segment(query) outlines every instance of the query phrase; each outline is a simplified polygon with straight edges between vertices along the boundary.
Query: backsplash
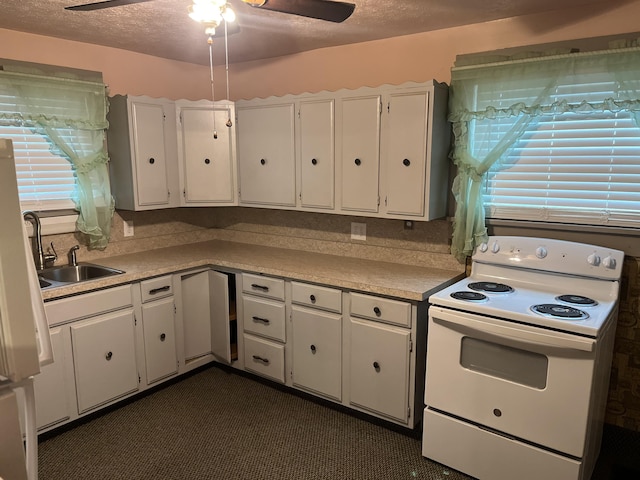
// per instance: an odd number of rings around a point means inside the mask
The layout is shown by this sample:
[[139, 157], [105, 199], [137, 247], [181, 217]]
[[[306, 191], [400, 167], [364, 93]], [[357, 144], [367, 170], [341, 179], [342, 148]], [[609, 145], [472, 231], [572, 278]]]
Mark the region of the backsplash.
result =
[[[449, 253], [451, 226], [449, 221], [414, 222], [413, 230], [405, 230], [403, 221], [255, 208], [224, 207], [212, 208], [169, 209], [144, 212], [118, 211], [115, 216], [112, 231], [112, 240], [105, 251], [89, 251], [83, 246], [78, 253], [78, 260], [99, 262], [100, 258], [216, 239], [305, 250], [330, 254], [463, 271], [465, 267], [459, 264]], [[640, 258], [626, 256], [622, 277], [619, 315], [606, 416], [607, 423], [640, 432]], [[50, 235], [43, 239], [44, 246], [53, 241], [60, 258], [56, 264], [66, 264], [65, 252], [79, 242], [75, 234]], [[366, 223], [367, 240], [363, 242], [350, 239], [351, 222]], [[124, 220], [133, 220], [135, 236], [123, 237]]]

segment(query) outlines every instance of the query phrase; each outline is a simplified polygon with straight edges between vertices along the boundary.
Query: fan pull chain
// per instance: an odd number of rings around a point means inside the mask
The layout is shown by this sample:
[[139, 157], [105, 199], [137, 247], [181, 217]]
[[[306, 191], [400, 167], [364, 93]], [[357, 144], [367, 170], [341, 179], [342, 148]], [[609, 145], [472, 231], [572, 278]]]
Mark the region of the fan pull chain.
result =
[[210, 73], [211, 93], [212, 101], [214, 105], [212, 109], [213, 121], [213, 138], [217, 140], [218, 136], [216, 127], [215, 108], [214, 71], [213, 68], [213, 49], [212, 47], [213, 43], [213, 39], [210, 34], [207, 42], [209, 46]]
[[[226, 80], [226, 98], [229, 102], [229, 71], [228, 48], [228, 38], [227, 21], [224, 21], [225, 46], [225, 58]], [[225, 125], [230, 128], [233, 124], [230, 115], [230, 109], [228, 109], [229, 115], [228, 119]]]

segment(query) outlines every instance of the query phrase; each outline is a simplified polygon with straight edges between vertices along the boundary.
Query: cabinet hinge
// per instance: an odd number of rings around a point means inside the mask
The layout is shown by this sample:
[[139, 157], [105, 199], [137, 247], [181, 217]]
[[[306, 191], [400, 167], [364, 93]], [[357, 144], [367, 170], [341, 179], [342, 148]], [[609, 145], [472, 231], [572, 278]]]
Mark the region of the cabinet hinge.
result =
[[138, 325], [137, 324], [137, 318], [134, 312], [134, 326]]
[[411, 418], [411, 409], [412, 408], [408, 407], [407, 416], [407, 418]]
[[175, 302], [173, 306], [174, 311], [174, 315], [177, 315], [177, 308], [175, 304]]
[[378, 196], [377, 199], [377, 206], [380, 206], [380, 196]]
[[183, 115], [182, 110], [179, 115], [179, 122], [182, 123], [183, 121]]
[[138, 382], [141, 383], [141, 377], [138, 373]]
[[390, 112], [390, 100], [387, 104], [387, 110], [389, 114]]
[[183, 196], [186, 200], [186, 189], [183, 189]]
[[409, 347], [409, 352], [412, 352], [413, 350], [413, 342], [414, 341], [410, 340]]

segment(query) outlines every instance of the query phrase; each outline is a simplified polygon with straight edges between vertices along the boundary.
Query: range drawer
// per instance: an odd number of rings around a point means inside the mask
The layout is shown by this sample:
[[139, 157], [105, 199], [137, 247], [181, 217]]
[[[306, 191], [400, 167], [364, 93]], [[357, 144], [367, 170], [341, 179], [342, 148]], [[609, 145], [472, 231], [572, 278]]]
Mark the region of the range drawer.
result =
[[172, 276], [168, 275], [143, 281], [140, 283], [141, 287], [142, 302], [144, 303], [169, 296], [173, 295]]
[[93, 316], [106, 312], [118, 310], [127, 307], [132, 306], [132, 292], [131, 285], [125, 285], [53, 301], [45, 303], [45, 309], [49, 326], [54, 326], [59, 324]]
[[278, 344], [249, 335], [244, 334], [244, 357], [245, 369], [263, 376], [268, 377], [281, 383], [285, 383], [285, 362], [284, 345]]
[[355, 293], [351, 293], [351, 315], [364, 318], [381, 321], [406, 327], [411, 327], [411, 303]]
[[244, 331], [285, 342], [286, 338], [285, 333], [285, 304], [255, 297], [243, 297], [243, 319]]
[[292, 282], [292, 303], [299, 304], [322, 309], [338, 313], [342, 312], [342, 294], [340, 290], [308, 284], [296, 282]]
[[284, 280], [252, 274], [245, 274], [242, 275], [243, 285], [243, 292], [249, 293], [279, 300], [284, 300]]

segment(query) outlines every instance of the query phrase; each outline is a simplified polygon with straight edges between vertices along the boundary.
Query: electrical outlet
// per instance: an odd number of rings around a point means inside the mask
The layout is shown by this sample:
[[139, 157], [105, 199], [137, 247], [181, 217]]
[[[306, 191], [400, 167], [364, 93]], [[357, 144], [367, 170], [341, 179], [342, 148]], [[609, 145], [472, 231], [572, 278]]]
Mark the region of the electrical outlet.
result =
[[129, 237], [134, 236], [134, 225], [133, 220], [125, 220], [124, 223], [124, 237]]
[[366, 241], [366, 223], [361, 223], [351, 222], [351, 240]]

